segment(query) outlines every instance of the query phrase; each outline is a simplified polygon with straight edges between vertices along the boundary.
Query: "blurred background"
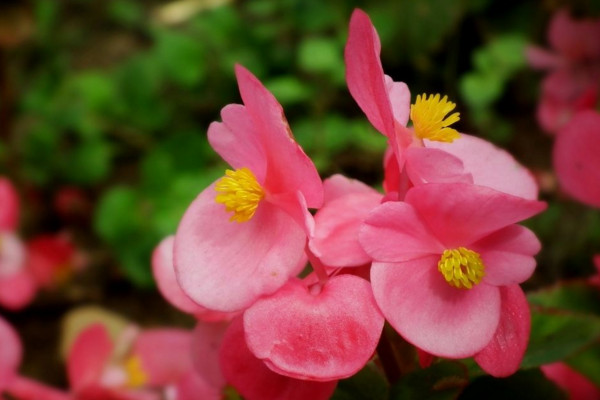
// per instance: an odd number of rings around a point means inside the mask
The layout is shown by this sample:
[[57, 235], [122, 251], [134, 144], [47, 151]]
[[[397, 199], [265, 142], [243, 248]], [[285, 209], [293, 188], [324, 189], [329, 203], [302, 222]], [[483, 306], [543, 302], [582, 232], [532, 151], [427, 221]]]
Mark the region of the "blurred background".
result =
[[551, 152], [553, 139], [541, 131], [535, 117], [542, 74], [528, 67], [523, 52], [528, 43], [547, 47], [546, 28], [553, 13], [567, 7], [575, 16], [600, 17], [600, 1], [385, 0], [379, 1], [262, 0], [243, 1], [215, 0], [136, 1], [132, 0], [48, 0], [2, 1], [0, 7], [0, 169], [17, 187], [21, 201], [20, 235], [26, 240], [42, 233], [68, 236], [85, 268], [81, 273], [63, 276], [53, 290], [41, 292], [29, 307], [18, 312], [0, 309], [1, 313], [19, 330], [26, 348], [22, 374], [65, 387], [65, 373], [59, 366], [57, 347], [61, 317], [73, 307], [95, 303], [147, 326], [172, 325], [193, 327], [193, 319], [175, 311], [156, 292], [150, 266], [150, 254], [161, 238], [174, 232], [183, 212], [196, 195], [224, 172], [225, 165], [207, 144], [206, 129], [226, 104], [240, 102], [233, 70], [235, 63], [243, 64], [262, 80], [282, 104], [295, 137], [316, 164], [323, 178], [338, 172], [380, 187], [385, 139], [373, 129], [347, 91], [344, 75], [343, 51], [351, 12], [357, 6], [368, 12], [382, 39], [382, 64], [387, 74], [408, 84], [412, 94], [439, 93], [448, 95], [462, 115], [456, 129], [485, 138], [508, 150], [539, 178], [543, 199], [549, 202], [548, 210], [528, 223], [544, 243], [535, 276], [524, 286], [528, 290], [560, 280], [592, 275], [591, 255], [600, 253], [600, 212], [570, 200], [559, 191], [552, 173]]

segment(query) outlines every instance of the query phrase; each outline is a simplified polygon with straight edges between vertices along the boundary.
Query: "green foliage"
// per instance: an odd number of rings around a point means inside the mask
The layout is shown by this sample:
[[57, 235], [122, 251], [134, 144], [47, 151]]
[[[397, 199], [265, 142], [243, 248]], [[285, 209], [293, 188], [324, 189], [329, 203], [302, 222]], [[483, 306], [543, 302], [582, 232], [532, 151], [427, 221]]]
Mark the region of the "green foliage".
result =
[[443, 361], [434, 364], [427, 368], [413, 372], [402, 377], [399, 383], [392, 387], [390, 400], [446, 400], [455, 399], [457, 396], [468, 383], [467, 371], [464, 366], [457, 362]]
[[387, 398], [388, 386], [384, 378], [373, 364], [367, 364], [361, 371], [349, 378], [345, 379], [339, 381], [331, 400], [359, 400], [382, 399]]

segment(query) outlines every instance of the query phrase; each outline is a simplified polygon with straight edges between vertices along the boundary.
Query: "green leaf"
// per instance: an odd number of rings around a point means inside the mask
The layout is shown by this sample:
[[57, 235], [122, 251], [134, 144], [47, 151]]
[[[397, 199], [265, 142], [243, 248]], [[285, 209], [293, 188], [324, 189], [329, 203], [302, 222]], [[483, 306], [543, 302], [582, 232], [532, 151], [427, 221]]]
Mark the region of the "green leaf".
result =
[[566, 396], [554, 383], [547, 379], [539, 369], [525, 371], [519, 371], [513, 375], [507, 378], [496, 378], [489, 376], [482, 376], [477, 378], [469, 385], [465, 389], [458, 398], [460, 400], [504, 400], [508, 399], [513, 400], [566, 400]]
[[113, 244], [123, 241], [130, 241], [133, 235], [141, 224], [141, 218], [139, 214], [138, 199], [138, 195], [132, 188], [123, 186], [116, 186], [106, 191], [100, 199], [95, 212], [94, 221], [94, 227], [96, 232], [106, 241]]
[[600, 343], [593, 344], [593, 346], [586, 348], [575, 355], [566, 360], [567, 363], [576, 370], [587, 377], [599, 387], [600, 387]]
[[70, 182], [81, 184], [94, 184], [106, 178], [110, 172], [112, 163], [112, 152], [111, 148], [107, 143], [100, 141], [85, 142], [72, 150], [68, 157], [63, 159], [62, 168], [63, 174]]
[[467, 371], [461, 363], [449, 361], [443, 361], [435, 363], [427, 368], [410, 373], [402, 377], [400, 381], [392, 387], [390, 400], [446, 400], [455, 399], [458, 394], [468, 383]]
[[577, 312], [590, 313], [600, 316], [600, 290], [584, 281], [571, 281], [573, 282], [560, 283], [553, 287], [544, 289], [529, 293], [527, 297], [530, 304], [541, 306], [547, 308], [567, 310]]
[[167, 75], [175, 82], [185, 87], [189, 87], [196, 86], [205, 77], [207, 55], [202, 41], [195, 39], [188, 35], [172, 31], [164, 30], [158, 30], [155, 32], [156, 44], [156, 52], [158, 60], [163, 67]]
[[272, 79], [266, 82], [265, 85], [283, 106], [304, 102], [308, 100], [312, 97], [312, 88], [305, 83], [301, 82], [298, 78], [288, 75]]
[[347, 379], [340, 380], [334, 393], [331, 400], [360, 400], [383, 399], [387, 398], [388, 386], [386, 381], [382, 375], [376, 370], [375, 366], [371, 364], [367, 364], [361, 371]]
[[480, 72], [471, 72], [464, 75], [460, 81], [460, 89], [462, 97], [470, 107], [475, 109], [488, 107], [499, 98], [503, 90], [503, 82], [497, 76]]
[[298, 52], [298, 64], [304, 71], [315, 73], [327, 73], [335, 75], [340, 71], [344, 71], [343, 50], [339, 42], [333, 39], [325, 38], [309, 38], [301, 42]]
[[143, 18], [143, 11], [140, 5], [136, 2], [129, 0], [112, 0], [108, 5], [108, 13], [114, 20], [127, 26], [133, 26], [141, 22]]

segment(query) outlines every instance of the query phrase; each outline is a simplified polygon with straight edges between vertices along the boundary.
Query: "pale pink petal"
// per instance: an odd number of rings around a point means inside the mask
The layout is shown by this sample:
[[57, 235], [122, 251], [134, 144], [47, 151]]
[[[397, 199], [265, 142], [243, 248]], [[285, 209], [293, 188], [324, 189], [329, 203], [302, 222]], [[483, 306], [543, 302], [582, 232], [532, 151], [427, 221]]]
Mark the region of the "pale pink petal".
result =
[[419, 215], [437, 238], [448, 248], [453, 248], [463, 246], [467, 247], [472, 243], [500, 229], [528, 218], [540, 212], [546, 208], [546, 203], [537, 201], [525, 199], [507, 194], [482, 186], [459, 183], [443, 184], [419, 185], [411, 189], [404, 200], [415, 208]]
[[406, 126], [409, 119], [410, 113], [411, 96], [407, 85], [403, 82], [394, 82], [391, 77], [385, 75], [386, 86], [394, 117], [397, 123], [401, 125]]
[[379, 206], [371, 212], [360, 229], [359, 236], [359, 241], [366, 253], [370, 255], [374, 260], [385, 262], [397, 262], [415, 259], [434, 254], [440, 254], [446, 249], [426, 227], [422, 219], [411, 205], [403, 202], [390, 201]]
[[323, 287], [306, 287], [301, 280], [291, 280], [276, 293], [258, 301], [244, 313], [244, 326], [248, 346], [255, 356], [264, 361], [272, 370], [294, 378], [324, 381], [346, 378], [358, 372], [372, 356], [381, 335], [384, 320], [374, 300], [369, 282], [356, 276], [346, 275], [339, 275], [329, 280]]
[[274, 292], [286, 282], [290, 276], [294, 276], [302, 270], [305, 258], [304, 251], [306, 240], [304, 229], [296, 224], [289, 215], [266, 201], [262, 201], [252, 219], [245, 223], [230, 222], [228, 214], [222, 204], [216, 204], [215, 199], [214, 183], [203, 191], [190, 206], [181, 221], [175, 238], [174, 253], [175, 267], [179, 282], [184, 292], [203, 307], [224, 312], [238, 311], [249, 306], [260, 296]]
[[497, 286], [511, 285], [521, 283], [530, 278], [535, 269], [536, 263], [534, 256], [541, 250], [541, 244], [533, 232], [526, 228], [518, 225], [512, 225], [498, 231], [471, 245], [470, 249], [479, 253], [485, 267], [485, 276], [483, 279], [486, 283]]
[[408, 176], [414, 186], [429, 183], [449, 183], [454, 182], [473, 183], [473, 178], [471, 173], [465, 171], [462, 161], [457, 157], [445, 151], [433, 148], [417, 147], [410, 147], [405, 152], [406, 162], [405, 166]]
[[242, 66], [236, 65], [236, 72], [240, 93], [249, 116], [256, 132], [260, 136], [266, 158], [267, 166], [264, 188], [271, 194], [300, 191], [304, 196], [309, 208], [319, 208], [323, 200], [323, 191], [321, 179], [313, 163], [294, 139], [291, 131], [280, 105], [270, 92], [266, 89], [258, 79]]
[[137, 390], [107, 388], [99, 386], [90, 386], [84, 388], [76, 394], [75, 400], [163, 400], [161, 395], [153, 391], [135, 389]]
[[24, 244], [16, 234], [12, 232], [0, 232], [0, 279], [9, 277], [25, 269], [26, 251]]
[[326, 265], [339, 267], [358, 266], [371, 262], [371, 258], [364, 251], [358, 240], [358, 234], [360, 226], [369, 213], [381, 203], [382, 195], [372, 189], [368, 192], [360, 192], [339, 197], [325, 204], [315, 215], [315, 232], [309, 244], [312, 251]]
[[593, 110], [579, 112], [560, 132], [555, 143], [553, 157], [554, 165], [560, 185], [567, 193], [576, 199], [590, 206], [600, 207], [600, 114]]
[[251, 170], [259, 182], [264, 183], [266, 175], [267, 163], [267, 157], [265, 153], [265, 149], [253, 121], [249, 115], [246, 107], [236, 104], [230, 104], [223, 108], [221, 112], [222, 123], [218, 122], [213, 122], [209, 127], [207, 135], [209, 143], [218, 154], [230, 165], [235, 169], [245, 167]]
[[15, 311], [23, 308], [30, 304], [34, 299], [38, 289], [35, 280], [27, 270], [22, 270], [12, 275], [0, 278], [0, 305], [7, 309]]
[[481, 283], [468, 290], [454, 288], [447, 283], [443, 276], [437, 269], [438, 256], [431, 256], [417, 260], [400, 263], [373, 263], [371, 271], [371, 282], [377, 303], [388, 321], [406, 340], [425, 351], [434, 355], [450, 358], [459, 358], [470, 357], [483, 349], [491, 340], [497, 328], [500, 319], [501, 301], [499, 288]]
[[[349, 34], [344, 53], [346, 68], [346, 80], [350, 93], [375, 128], [391, 140], [395, 134], [393, 111], [385, 81], [383, 70], [380, 59], [380, 44], [378, 35], [368, 16], [361, 10], [355, 9], [350, 20]], [[400, 97], [395, 94], [394, 98], [396, 102]]]
[[299, 380], [278, 374], [269, 369], [265, 364], [251, 353], [246, 344], [242, 318], [234, 319], [225, 335], [220, 353], [220, 362], [223, 373], [228, 382], [247, 400], [304, 400], [308, 399], [315, 400], [329, 400], [337, 384], [337, 380], [326, 382], [319, 382], [307, 380]]
[[[14, 379], [5, 391], [15, 398], [21, 400], [71, 400], [74, 398], [72, 394], [53, 388], [44, 384], [28, 378], [19, 376]], [[78, 396], [76, 400], [80, 400]], [[109, 399], [102, 399], [105, 400], [111, 400]], [[80, 399], [84, 400], [88, 399]]]
[[22, 359], [22, 346], [18, 334], [10, 324], [1, 317], [0, 318], [0, 393], [10, 384], [17, 375], [17, 371]]
[[528, 63], [532, 68], [539, 69], [552, 69], [560, 67], [564, 65], [564, 60], [557, 54], [548, 50], [541, 48], [537, 46], [527, 46], [525, 50], [525, 55]]
[[206, 382], [206, 380], [201, 376], [193, 371], [190, 371], [182, 378], [178, 382], [176, 386], [176, 395], [175, 400], [219, 400], [223, 399], [220, 388], [215, 387]]
[[529, 339], [531, 324], [531, 317], [527, 300], [521, 288], [517, 285], [499, 287], [502, 305], [498, 327], [490, 343], [481, 351], [474, 356], [475, 360], [484, 371], [496, 377], [505, 377], [514, 373], [518, 370], [526, 350]]
[[137, 336], [132, 349], [132, 355], [139, 357], [142, 369], [146, 373], [149, 386], [162, 386], [175, 383], [192, 369], [192, 359], [191, 355], [192, 345], [192, 339], [191, 332], [182, 329], [170, 328], [164, 329], [152, 329], [143, 331]]
[[555, 383], [567, 393], [570, 400], [596, 400], [600, 398], [600, 389], [593, 384], [588, 378], [573, 369], [566, 364], [561, 362], [557, 362], [552, 364], [542, 365], [540, 368], [547, 378]]
[[110, 359], [114, 346], [105, 327], [98, 323], [90, 326], [81, 332], [76, 339], [70, 349], [67, 359], [67, 374], [71, 389], [76, 392], [87, 386], [92, 386], [100, 381], [101, 376]]
[[12, 231], [16, 229], [19, 223], [20, 209], [20, 204], [18, 195], [11, 181], [6, 178], [0, 177], [0, 204], [3, 204], [0, 208], [0, 231]]
[[209, 383], [214, 387], [221, 387], [225, 386], [225, 380], [219, 366], [219, 350], [225, 332], [230, 323], [226, 322], [208, 323], [202, 321], [198, 321], [192, 335], [192, 358], [196, 371]]
[[324, 180], [323, 184], [324, 192], [324, 205], [339, 197], [350, 194], [366, 193], [370, 193], [374, 192], [374, 189], [362, 182], [358, 180], [348, 178], [340, 174], [336, 174]]
[[426, 147], [439, 149], [453, 155], [462, 161], [465, 172], [472, 175], [472, 182], [478, 185], [485, 186], [508, 194], [534, 200], [538, 197], [538, 186], [531, 172], [518, 163], [508, 152], [483, 139], [462, 133], [460, 138], [451, 143], [426, 141]]

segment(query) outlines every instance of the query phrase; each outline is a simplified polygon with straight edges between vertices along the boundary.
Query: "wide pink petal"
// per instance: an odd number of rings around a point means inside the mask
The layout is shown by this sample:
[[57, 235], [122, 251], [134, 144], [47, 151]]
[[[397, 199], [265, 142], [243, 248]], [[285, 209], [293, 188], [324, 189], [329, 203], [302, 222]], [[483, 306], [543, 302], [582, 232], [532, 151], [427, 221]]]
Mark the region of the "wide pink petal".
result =
[[593, 384], [588, 378], [573, 369], [566, 364], [561, 362], [555, 362], [555, 363], [543, 365], [540, 368], [547, 378], [554, 382], [567, 393], [570, 400], [596, 400], [600, 398], [600, 389]]
[[[25, 377], [19, 376], [12, 380], [6, 391], [8, 393], [15, 398], [21, 400], [73, 400], [72, 394], [62, 391]], [[102, 400], [111, 400], [106, 398]], [[80, 400], [78, 396], [76, 400]], [[80, 399], [83, 400], [88, 400], [86, 399]]]
[[19, 223], [20, 209], [20, 204], [17, 192], [12, 183], [9, 179], [0, 176], [0, 203], [3, 205], [0, 208], [0, 231], [12, 231], [16, 229]]
[[192, 360], [196, 370], [208, 383], [217, 388], [224, 387], [226, 382], [219, 366], [219, 351], [224, 334], [229, 324], [228, 322], [207, 323], [202, 321], [198, 321], [192, 335]]
[[132, 354], [140, 359], [142, 370], [146, 373], [149, 386], [162, 386], [175, 383], [192, 369], [192, 359], [191, 355], [192, 345], [192, 339], [191, 332], [182, 329], [168, 328], [161, 329], [151, 329], [143, 331], [136, 337], [132, 350]]
[[449, 183], [454, 182], [473, 183], [472, 173], [466, 172], [462, 161], [457, 157], [445, 151], [433, 148], [419, 147], [410, 147], [405, 152], [406, 162], [405, 167], [408, 175], [413, 185], [419, 185], [429, 183]]
[[390, 201], [379, 206], [371, 212], [360, 229], [359, 236], [359, 241], [366, 253], [370, 255], [374, 260], [384, 262], [400, 262], [419, 258], [433, 254], [441, 254], [445, 248], [427, 228], [424, 222], [411, 205], [403, 202]]
[[163, 400], [162, 396], [154, 391], [147, 390], [131, 389], [122, 389], [108, 388], [100, 386], [88, 386], [77, 393], [75, 399], [78, 400]]
[[213, 122], [209, 127], [207, 135], [209, 143], [220, 156], [235, 169], [245, 167], [251, 170], [259, 182], [263, 183], [266, 177], [267, 161], [267, 157], [259, 134], [256, 130], [254, 123], [247, 110], [244, 106], [236, 104], [229, 104], [221, 110], [222, 123], [218, 122]]
[[484, 371], [496, 377], [505, 377], [514, 373], [518, 370], [526, 350], [529, 339], [531, 324], [531, 319], [529, 307], [527, 300], [521, 288], [517, 285], [499, 287], [501, 300], [500, 322], [492, 340], [485, 348], [473, 357]]
[[280, 104], [255, 76], [242, 66], [236, 65], [235, 70], [241, 96], [256, 133], [260, 136], [266, 158], [267, 166], [264, 188], [271, 194], [300, 191], [304, 196], [309, 208], [319, 208], [323, 200], [323, 192], [322, 183], [314, 164], [295, 141]]
[[262, 201], [252, 219], [245, 223], [230, 222], [228, 214], [222, 204], [217, 204], [214, 199], [216, 194], [213, 184], [203, 191], [190, 206], [181, 221], [175, 238], [174, 253], [175, 267], [179, 282], [184, 292], [203, 307], [224, 312], [237, 311], [247, 307], [262, 295], [274, 292], [286, 282], [290, 276], [294, 276], [302, 270], [305, 257], [304, 252], [306, 237], [303, 227], [298, 226], [288, 214], [266, 201]]
[[433, 233], [447, 248], [466, 247], [472, 243], [500, 229], [528, 218], [540, 212], [546, 208], [546, 203], [510, 195], [482, 186], [459, 183], [418, 185], [409, 191], [405, 199], [417, 212]]
[[530, 278], [535, 269], [536, 263], [534, 256], [541, 250], [541, 244], [533, 232], [526, 228], [518, 225], [511, 225], [492, 234], [473, 244], [470, 249], [479, 253], [485, 266], [485, 276], [483, 279], [486, 283], [497, 286], [513, 285], [521, 283]]
[[593, 110], [579, 112], [559, 133], [554, 146], [553, 160], [560, 186], [570, 195], [576, 199], [591, 206], [600, 207], [600, 114]]
[[373, 263], [371, 271], [371, 282], [377, 303], [391, 325], [409, 342], [431, 354], [449, 358], [462, 358], [472, 356], [483, 349], [491, 341], [500, 320], [501, 296], [498, 288], [481, 283], [468, 290], [452, 288], [437, 269], [438, 256], [431, 256], [417, 260], [400, 263]]
[[35, 297], [38, 289], [35, 280], [28, 271], [24, 269], [15, 273], [5, 277], [0, 277], [0, 305], [5, 308], [14, 311], [22, 309], [31, 303]]
[[88, 327], [78, 335], [70, 349], [67, 359], [67, 374], [71, 389], [76, 392], [88, 386], [92, 386], [99, 382], [104, 369], [107, 365], [113, 352], [113, 344], [105, 327], [101, 324], [97, 323]]
[[362, 192], [339, 197], [332, 201], [325, 204], [315, 215], [315, 232], [309, 244], [312, 251], [324, 264], [337, 267], [358, 266], [371, 262], [371, 257], [365, 253], [358, 240], [358, 234], [360, 226], [369, 213], [381, 203], [382, 195], [371, 188], [371, 192]]
[[221, 388], [218, 388], [211, 385], [200, 375], [194, 371], [190, 371], [185, 376], [180, 379], [176, 385], [176, 400], [196, 400], [200, 399], [205, 400], [220, 400], [224, 398], [221, 392]]
[[324, 180], [323, 184], [324, 192], [324, 205], [339, 197], [351, 194], [365, 194], [374, 192], [374, 189], [359, 180], [348, 178], [340, 174], [335, 174]]
[[[348, 38], [345, 49], [346, 79], [349, 91], [374, 127], [380, 132], [389, 138], [393, 138], [395, 133], [393, 112], [380, 59], [380, 44], [378, 35], [367, 14], [361, 10], [355, 9], [351, 18]], [[398, 94], [401, 89], [392, 87], [395, 101], [396, 102], [401, 98]]]
[[532, 174], [520, 164], [506, 151], [483, 139], [462, 133], [460, 138], [451, 143], [426, 141], [426, 147], [439, 149], [453, 155], [462, 161], [465, 172], [472, 175], [472, 182], [478, 185], [489, 187], [508, 194], [534, 200], [538, 197], [538, 186]]
[[339, 275], [329, 280], [323, 287], [306, 287], [301, 280], [291, 280], [276, 293], [257, 302], [244, 313], [244, 326], [248, 346], [255, 356], [264, 361], [273, 370], [294, 378], [324, 381], [349, 377], [359, 371], [372, 356], [381, 335], [384, 320], [374, 300], [369, 282], [353, 275]]
[[7, 321], [0, 317], [0, 394], [15, 377], [22, 358], [22, 346], [18, 334], [14, 329]]
[[315, 400], [326, 400], [330, 398], [337, 384], [337, 380], [326, 382], [319, 382], [307, 380], [300, 380], [277, 374], [271, 370], [260, 360], [255, 357], [247, 347], [244, 335], [244, 326], [242, 318], [234, 319], [225, 335], [220, 353], [220, 362], [223, 373], [228, 382], [247, 400], [304, 400], [308, 399]]

